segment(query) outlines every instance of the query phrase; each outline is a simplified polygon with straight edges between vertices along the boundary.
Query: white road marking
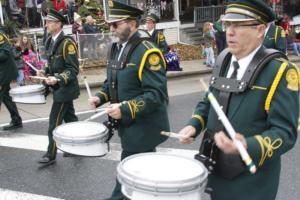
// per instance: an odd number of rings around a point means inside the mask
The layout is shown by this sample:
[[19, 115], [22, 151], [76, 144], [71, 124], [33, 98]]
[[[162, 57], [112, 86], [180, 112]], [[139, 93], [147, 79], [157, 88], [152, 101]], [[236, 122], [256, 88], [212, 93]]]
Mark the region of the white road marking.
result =
[[33, 194], [29, 193], [14, 191], [0, 188], [0, 199], [3, 200], [64, 200], [62, 199], [56, 198], [40, 195]]
[[[13, 133], [15, 134], [4, 135], [4, 134], [0, 136], [0, 146], [15, 148], [31, 150], [40, 151], [46, 151], [46, 150], [48, 143], [48, 136], [31, 134], [23, 133]], [[157, 152], [162, 152], [179, 155], [183, 155], [188, 157], [193, 158], [197, 151], [193, 150], [180, 149], [166, 148], [157, 148]], [[120, 161], [121, 148], [121, 145], [117, 143], [110, 143], [111, 149], [111, 150], [108, 154], [103, 157], [100, 159]], [[61, 153], [60, 150], [59, 153]]]
[[[46, 117], [42, 118], [36, 118], [27, 120], [23, 120], [22, 122], [23, 124], [39, 121], [45, 121], [49, 119], [49, 117]], [[88, 110], [86, 111], [77, 112], [74, 114], [78, 115], [90, 113], [95, 113], [95, 111], [96, 110]], [[0, 128], [1, 127], [8, 125], [10, 123], [2, 123], [4, 124], [0, 124]], [[103, 107], [105, 106], [102, 107], [97, 109], [96, 111], [98, 112], [99, 111], [103, 111]]]

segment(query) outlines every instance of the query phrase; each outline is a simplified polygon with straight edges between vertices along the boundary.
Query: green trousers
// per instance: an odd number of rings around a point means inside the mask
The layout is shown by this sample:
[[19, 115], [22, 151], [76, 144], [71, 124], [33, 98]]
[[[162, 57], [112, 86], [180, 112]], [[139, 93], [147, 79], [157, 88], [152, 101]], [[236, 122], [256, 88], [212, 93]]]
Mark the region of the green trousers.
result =
[[13, 102], [11, 96], [9, 95], [10, 85], [8, 84], [4, 84], [6, 85], [0, 85], [0, 105], [1, 107], [1, 102], [3, 102], [9, 112], [11, 117], [11, 121], [13, 124], [17, 124], [22, 122], [22, 120], [20, 116], [15, 102]]
[[49, 119], [48, 138], [49, 142], [48, 146], [47, 153], [50, 157], [54, 159], [56, 158], [57, 148], [54, 140], [53, 139], [53, 131], [57, 126], [61, 125], [64, 120], [65, 123], [78, 121], [78, 119], [75, 113], [73, 102], [74, 101], [69, 101], [67, 102], [53, 102], [52, 106]]
[[[116, 180], [116, 184], [111, 196], [109, 199], [110, 200], [123, 200], [127, 198], [122, 194], [121, 189], [121, 185], [118, 180]], [[121, 156], [121, 161], [127, 157], [140, 153], [152, 152], [156, 152], [156, 150], [154, 149], [151, 150], [143, 152], [134, 152], [122, 151]]]

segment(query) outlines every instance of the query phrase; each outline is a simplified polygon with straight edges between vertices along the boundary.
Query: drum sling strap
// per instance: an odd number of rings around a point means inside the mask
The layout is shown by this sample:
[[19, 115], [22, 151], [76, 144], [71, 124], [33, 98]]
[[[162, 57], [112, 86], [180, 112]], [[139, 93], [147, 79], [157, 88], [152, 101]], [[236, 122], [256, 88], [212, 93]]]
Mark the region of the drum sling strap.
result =
[[[231, 58], [231, 55], [227, 49], [223, 51], [220, 55], [217, 60], [215, 69], [211, 78], [210, 86], [218, 91], [217, 99], [222, 107], [224, 112], [227, 114], [230, 98], [233, 95], [241, 93], [252, 87], [254, 83], [261, 71], [267, 63], [274, 59], [279, 57], [287, 59], [286, 55], [279, 51], [272, 49], [267, 49], [263, 47], [258, 50], [258, 51], [250, 63], [246, 71], [241, 80], [227, 78], [223, 76], [227, 73], [225, 73], [229, 68], [227, 66]], [[212, 159], [214, 159], [216, 164], [213, 172], [218, 174], [227, 179], [232, 179], [240, 174], [245, 170], [245, 166], [241, 159], [239, 155], [226, 154], [221, 151], [216, 147], [214, 142], [212, 142], [213, 147], [212, 147], [214, 154]], [[223, 124], [219, 120], [217, 115], [215, 111], [213, 113], [213, 119], [215, 126], [214, 130], [208, 131], [205, 135], [213, 141], [214, 133], [222, 130], [228, 135], [225, 130]]]
[[[111, 69], [111, 78], [110, 91], [110, 102], [113, 103], [117, 103], [119, 102], [117, 88], [118, 81], [117, 79], [118, 71], [121, 70], [126, 67], [127, 62], [128, 63], [132, 53], [134, 50], [142, 41], [147, 40], [147, 38], [141, 37], [137, 34], [132, 37], [131, 37], [124, 48], [124, 49], [120, 58], [120, 60], [118, 60], [119, 54], [121, 52], [115, 53], [114, 52], [118, 51], [117, 48], [117, 44], [113, 42], [111, 49], [108, 54], [109, 62], [108, 60], [108, 65]], [[108, 117], [108, 121], [104, 124], [108, 127], [109, 130], [108, 137], [106, 141], [109, 145], [109, 141], [113, 135], [115, 130], [118, 128], [119, 121], [110, 117]]]

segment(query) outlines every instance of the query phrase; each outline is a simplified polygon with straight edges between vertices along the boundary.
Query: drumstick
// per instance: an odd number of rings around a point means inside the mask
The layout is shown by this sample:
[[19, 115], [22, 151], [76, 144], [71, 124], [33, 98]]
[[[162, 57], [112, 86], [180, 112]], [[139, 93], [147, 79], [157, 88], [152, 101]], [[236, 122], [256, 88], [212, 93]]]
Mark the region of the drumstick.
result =
[[[239, 140], [235, 139], [235, 137], [236, 133], [228, 119], [223, 111], [221, 106], [219, 104], [213, 93], [209, 92], [208, 94], [208, 98], [212, 106], [216, 112], [219, 118], [220, 119], [232, 140], [233, 142], [236, 146], [242, 158], [242, 159], [248, 168], [251, 173], [254, 174], [256, 171], [256, 167], [252, 159], [245, 148]], [[203, 86], [207, 89], [207, 86], [201, 78], [200, 80]]]
[[105, 114], [107, 114], [107, 109], [106, 109], [102, 111], [98, 113], [97, 113], [86, 119], [83, 121], [87, 121], [92, 120], [101, 116]]
[[161, 133], [160, 131], [161, 135], [163, 135], [173, 138], [181, 139], [183, 136], [180, 134], [172, 132], [161, 131]]
[[[35, 79], [46, 80], [47, 78], [48, 77], [35, 76], [28, 76], [31, 78]], [[58, 81], [60, 81], [60, 79], [55, 79]]]
[[83, 78], [85, 85], [88, 95], [88, 96], [91, 100], [92, 96], [91, 91], [89, 85], [85, 76]]
[[33, 66], [30, 62], [26, 61], [24, 62], [36, 72], [39, 71], [36, 67]]

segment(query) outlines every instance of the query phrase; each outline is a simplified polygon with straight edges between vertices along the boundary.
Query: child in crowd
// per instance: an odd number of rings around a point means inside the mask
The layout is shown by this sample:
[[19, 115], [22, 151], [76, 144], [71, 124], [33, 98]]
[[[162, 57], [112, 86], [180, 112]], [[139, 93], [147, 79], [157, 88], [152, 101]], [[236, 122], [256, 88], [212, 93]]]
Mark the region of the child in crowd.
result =
[[202, 44], [203, 48], [203, 54], [206, 58], [206, 62], [205, 62], [207, 67], [213, 67], [215, 62], [215, 60], [213, 48], [214, 36], [212, 26], [210, 22], [205, 22], [203, 28], [203, 40]]
[[22, 56], [22, 51], [21, 49], [19, 40], [16, 39], [13, 41], [14, 43], [13, 49], [16, 63], [18, 69], [17, 84], [19, 86], [24, 86], [25, 84], [24, 74], [23, 70], [24, 62]]

